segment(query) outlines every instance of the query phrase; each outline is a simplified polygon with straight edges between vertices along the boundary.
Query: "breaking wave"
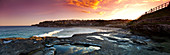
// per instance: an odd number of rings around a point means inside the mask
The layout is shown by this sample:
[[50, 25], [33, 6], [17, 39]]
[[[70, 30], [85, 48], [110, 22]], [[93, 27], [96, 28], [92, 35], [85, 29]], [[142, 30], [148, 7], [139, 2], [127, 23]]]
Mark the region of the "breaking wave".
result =
[[101, 30], [100, 29], [92, 28], [88, 28], [78, 27], [74, 27], [72, 28], [65, 28], [58, 30], [57, 30], [43, 34], [39, 35], [34, 35], [34, 37], [51, 37], [64, 38], [69, 38], [76, 34], [81, 34], [90, 33], [97, 32], [101, 32]]
[[47, 33], [38, 35], [34, 35], [34, 37], [52, 37], [52, 35], [60, 32], [64, 30], [65, 29], [59, 29], [61, 30], [57, 30]]

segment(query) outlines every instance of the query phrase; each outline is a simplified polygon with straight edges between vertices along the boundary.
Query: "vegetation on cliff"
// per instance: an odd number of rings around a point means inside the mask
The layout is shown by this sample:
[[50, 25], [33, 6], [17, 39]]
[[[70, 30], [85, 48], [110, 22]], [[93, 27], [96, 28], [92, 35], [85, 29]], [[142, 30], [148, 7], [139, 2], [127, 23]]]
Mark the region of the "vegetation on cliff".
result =
[[131, 21], [132, 20], [128, 20], [124, 19], [126, 20], [118, 19], [116, 20], [64, 20], [50, 21], [45, 21], [38, 23], [40, 24], [31, 25], [33, 26], [46, 27], [67, 27], [80, 26], [101, 26], [114, 27], [122, 27], [126, 26], [127, 23]]

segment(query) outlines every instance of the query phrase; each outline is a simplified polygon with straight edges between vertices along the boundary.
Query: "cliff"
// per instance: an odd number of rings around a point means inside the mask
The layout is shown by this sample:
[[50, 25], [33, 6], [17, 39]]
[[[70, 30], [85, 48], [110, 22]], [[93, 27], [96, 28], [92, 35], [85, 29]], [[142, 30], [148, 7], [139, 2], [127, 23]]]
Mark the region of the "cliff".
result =
[[[170, 4], [169, 6], [170, 2], [167, 3], [164, 4], [168, 4], [168, 6], [159, 10], [156, 11], [148, 14], [143, 15], [137, 20], [132, 21], [129, 23], [128, 24], [129, 29], [133, 32], [131, 33], [142, 35], [146, 35], [148, 36], [153, 40], [159, 44], [154, 45], [160, 48], [161, 48], [163, 49], [159, 51], [166, 52], [170, 52], [169, 49], [170, 51], [170, 42], [169, 38], [170, 40], [169, 34], [170, 36]], [[160, 7], [155, 7], [157, 8], [161, 7], [159, 6]]]
[[164, 8], [148, 14], [143, 15], [137, 20], [131, 21], [133, 22], [128, 23], [128, 27], [135, 33], [145, 34], [149, 35], [162, 36], [166, 36], [170, 35], [170, 5]]
[[38, 24], [33, 25], [31, 26], [45, 27], [67, 27], [80, 26], [102, 26], [115, 27], [122, 27], [126, 26], [127, 23], [131, 21], [132, 20], [124, 20], [118, 19], [116, 20], [64, 20], [50, 21], [45, 21], [41, 22]]

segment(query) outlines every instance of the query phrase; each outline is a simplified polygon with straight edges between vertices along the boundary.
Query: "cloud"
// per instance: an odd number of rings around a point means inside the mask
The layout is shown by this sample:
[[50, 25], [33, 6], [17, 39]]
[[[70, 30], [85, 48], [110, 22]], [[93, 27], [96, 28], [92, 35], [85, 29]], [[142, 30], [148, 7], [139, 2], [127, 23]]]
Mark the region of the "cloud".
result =
[[148, 4], [141, 3], [137, 3], [131, 6], [143, 6]]
[[148, 1], [141, 1], [144, 2], [150, 2]]
[[107, 13], [103, 11], [97, 12], [93, 12], [84, 10], [80, 12], [87, 13], [96, 13], [100, 15], [103, 15]]
[[98, 5], [103, 1], [101, 0], [67, 0], [68, 4], [73, 5], [80, 7], [88, 7], [96, 10], [97, 9], [102, 7]]
[[118, 4], [122, 2], [122, 0], [118, 0], [114, 3]]
[[88, 13], [92, 13], [90, 11], [86, 11], [84, 10], [80, 12]]
[[[68, 5], [72, 5], [77, 8], [78, 7], [79, 8], [81, 12], [88, 13], [96, 13], [100, 15], [104, 15], [106, 12], [105, 11], [113, 10], [114, 6], [116, 6], [115, 3], [120, 3], [123, 1], [121, 0], [66, 0], [67, 4]], [[94, 12], [91, 12], [92, 11]]]
[[166, 1], [170, 1], [168, 0], [144, 0], [141, 2], [157, 2], [161, 1], [165, 2]]
[[101, 11], [103, 12], [96, 12], [100, 15], [103, 15], [107, 12]]

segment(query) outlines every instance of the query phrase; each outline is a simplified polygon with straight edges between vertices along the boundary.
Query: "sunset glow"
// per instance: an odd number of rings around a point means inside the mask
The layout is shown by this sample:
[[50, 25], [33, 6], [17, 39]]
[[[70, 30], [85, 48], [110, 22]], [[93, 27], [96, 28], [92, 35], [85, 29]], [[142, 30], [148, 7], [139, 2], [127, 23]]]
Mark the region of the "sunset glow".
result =
[[146, 12], [147, 11], [157, 6], [170, 0], [0, 0], [0, 26], [19, 25], [29, 25], [37, 23], [41, 21], [48, 20], [60, 20], [65, 19], [63, 20], [70, 19], [78, 19], [82, 20], [89, 19], [102, 19], [106, 20], [117, 19], [132, 19], [132, 20], [136, 19]]

